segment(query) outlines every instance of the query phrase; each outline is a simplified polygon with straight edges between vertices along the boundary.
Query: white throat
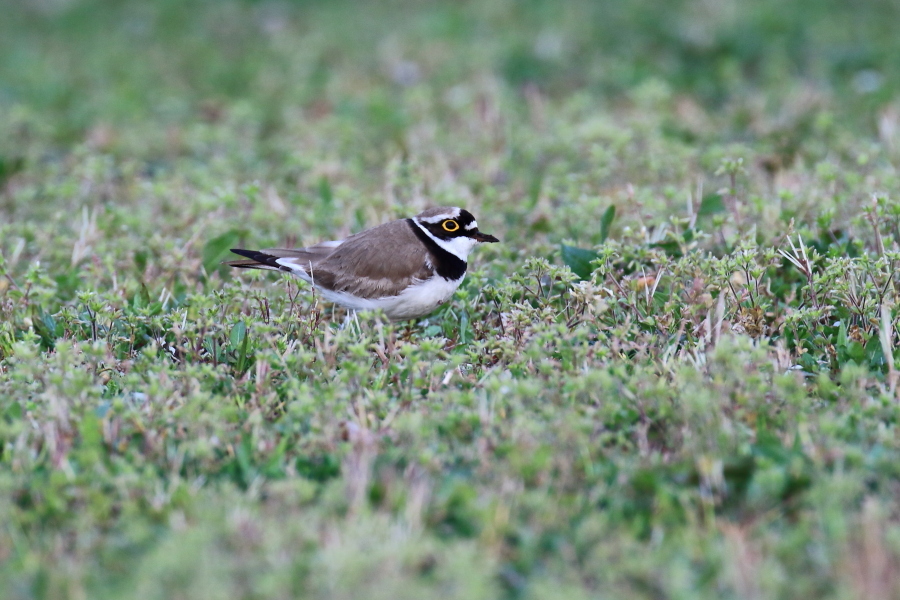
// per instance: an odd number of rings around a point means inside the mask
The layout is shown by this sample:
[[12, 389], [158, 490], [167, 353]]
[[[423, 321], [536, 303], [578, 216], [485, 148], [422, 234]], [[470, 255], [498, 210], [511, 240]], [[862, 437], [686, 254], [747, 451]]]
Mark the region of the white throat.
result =
[[[439, 246], [463, 261], [467, 262], [468, 255], [478, 242], [470, 237], [462, 236], [447, 240], [443, 240], [436, 237], [417, 220], [417, 217], [412, 220], [417, 226], [422, 231]], [[441, 217], [442, 219], [447, 217]]]

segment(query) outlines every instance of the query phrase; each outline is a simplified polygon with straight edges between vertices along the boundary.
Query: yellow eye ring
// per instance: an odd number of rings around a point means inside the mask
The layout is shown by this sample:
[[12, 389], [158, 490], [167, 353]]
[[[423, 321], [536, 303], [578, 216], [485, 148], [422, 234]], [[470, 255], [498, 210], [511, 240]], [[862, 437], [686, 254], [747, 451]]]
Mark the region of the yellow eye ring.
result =
[[442, 222], [442, 226], [445, 231], [450, 232], [454, 232], [459, 230], [460, 226], [456, 220], [449, 219]]

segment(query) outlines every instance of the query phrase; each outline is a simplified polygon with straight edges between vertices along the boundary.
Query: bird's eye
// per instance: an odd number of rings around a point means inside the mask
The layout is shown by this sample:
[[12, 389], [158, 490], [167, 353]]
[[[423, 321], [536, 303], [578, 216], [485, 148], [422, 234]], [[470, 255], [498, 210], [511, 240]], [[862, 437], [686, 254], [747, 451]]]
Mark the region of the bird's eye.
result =
[[457, 221], [449, 219], [442, 222], [442, 226], [445, 231], [450, 232], [454, 232], [456, 231], [461, 227]]

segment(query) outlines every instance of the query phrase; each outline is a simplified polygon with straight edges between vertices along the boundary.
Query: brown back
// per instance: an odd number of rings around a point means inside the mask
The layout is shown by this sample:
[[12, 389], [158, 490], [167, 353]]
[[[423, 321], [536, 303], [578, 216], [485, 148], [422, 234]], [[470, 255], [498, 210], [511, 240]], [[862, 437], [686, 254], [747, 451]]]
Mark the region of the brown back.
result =
[[347, 238], [336, 248], [318, 245], [307, 248], [287, 251], [294, 260], [290, 261], [310, 273], [316, 285], [330, 290], [349, 293], [362, 298], [378, 298], [398, 294], [415, 281], [430, 278], [434, 271], [427, 261], [428, 253], [411, 228], [411, 224], [406, 220], [398, 220], [363, 231]]

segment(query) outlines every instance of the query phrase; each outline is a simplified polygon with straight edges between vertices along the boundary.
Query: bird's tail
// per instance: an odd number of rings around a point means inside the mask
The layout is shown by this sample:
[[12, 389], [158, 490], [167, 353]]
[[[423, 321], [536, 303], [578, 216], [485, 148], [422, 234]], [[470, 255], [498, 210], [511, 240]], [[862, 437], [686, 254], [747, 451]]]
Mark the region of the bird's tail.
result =
[[238, 249], [231, 249], [231, 252], [248, 258], [244, 260], [223, 261], [223, 264], [233, 267], [242, 268], [248, 268], [292, 272], [292, 269], [277, 262], [280, 257], [261, 251]]

